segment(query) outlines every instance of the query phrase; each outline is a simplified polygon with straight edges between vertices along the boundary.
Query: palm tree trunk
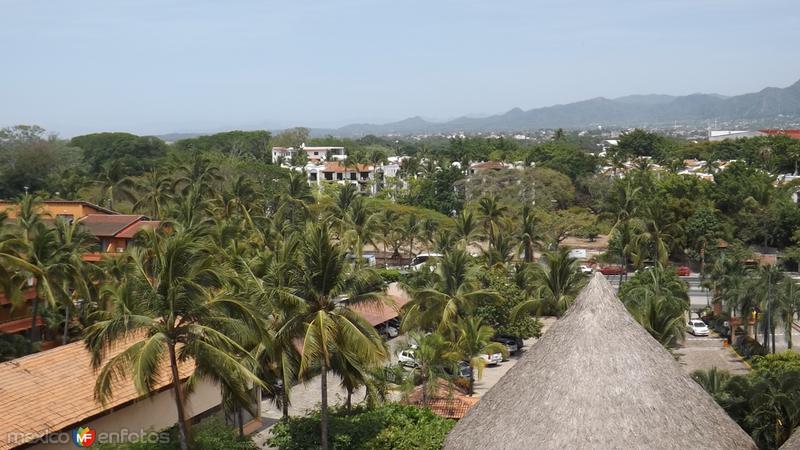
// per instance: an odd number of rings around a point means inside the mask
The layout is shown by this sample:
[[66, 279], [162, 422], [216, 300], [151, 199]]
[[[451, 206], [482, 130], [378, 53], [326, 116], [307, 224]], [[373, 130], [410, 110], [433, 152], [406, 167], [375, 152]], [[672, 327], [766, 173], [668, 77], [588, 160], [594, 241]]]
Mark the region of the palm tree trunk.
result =
[[422, 398], [422, 406], [427, 408], [428, 404], [427, 391], [427, 381], [424, 377], [421, 384]]
[[348, 415], [351, 411], [352, 401], [351, 403], [352, 395], [352, 390], [349, 386], [347, 389], [346, 408]]
[[323, 361], [321, 373], [321, 410], [320, 419], [321, 441], [321, 446], [322, 450], [328, 450], [328, 410], [327, 387], [327, 364]]
[[469, 396], [472, 396], [474, 393], [474, 374], [471, 370], [469, 380], [469, 385], [468, 390]]
[[281, 392], [282, 400], [282, 421], [288, 421], [289, 417], [288, 404], [289, 401], [287, 387], [284, 385]]
[[62, 340], [62, 345], [66, 345], [68, 340], [68, 334], [70, 318], [70, 306], [68, 303], [65, 307], [65, 321]]
[[189, 444], [188, 429], [185, 414], [183, 393], [180, 380], [174, 343], [169, 342], [168, 347], [170, 362], [175, 403], [178, 417], [178, 425], [181, 450], [189, 450]]
[[29, 335], [30, 342], [36, 342], [40, 340], [39, 330], [36, 323], [38, 314], [39, 304], [39, 299], [38, 294], [33, 300], [32, 310], [31, 315], [31, 327]]

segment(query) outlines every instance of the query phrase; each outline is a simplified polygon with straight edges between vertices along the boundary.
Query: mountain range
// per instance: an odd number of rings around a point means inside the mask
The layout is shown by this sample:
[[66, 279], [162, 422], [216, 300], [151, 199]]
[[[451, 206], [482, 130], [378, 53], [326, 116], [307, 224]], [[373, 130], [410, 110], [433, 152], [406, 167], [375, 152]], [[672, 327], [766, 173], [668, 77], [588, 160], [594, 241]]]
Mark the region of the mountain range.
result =
[[683, 96], [657, 95], [632, 95], [611, 99], [600, 97], [578, 102], [526, 110], [515, 108], [505, 113], [486, 117], [462, 117], [444, 122], [428, 121], [418, 116], [387, 124], [354, 124], [335, 129], [312, 129], [314, 135], [357, 136], [361, 135], [414, 134], [453, 132], [478, 133], [523, 131], [546, 128], [583, 128], [597, 126], [611, 127], [672, 125], [675, 121], [683, 123], [692, 122], [749, 120], [767, 122], [784, 117], [800, 117], [800, 80], [790, 86], [783, 88], [768, 87], [758, 92], [728, 97], [717, 94], [694, 94]]
[[[413, 134], [519, 132], [550, 128], [626, 127], [647, 125], [652, 127], [671, 126], [677, 122], [705, 127], [708, 121], [734, 122], [739, 121], [756, 123], [760, 126], [782, 126], [786, 123], [792, 125], [800, 122], [800, 80], [790, 86], [783, 88], [768, 87], [758, 92], [727, 97], [719, 94], [694, 94], [683, 96], [659, 95], [632, 95], [611, 99], [600, 97], [572, 103], [525, 110], [514, 108], [502, 114], [483, 116], [465, 116], [446, 121], [430, 121], [417, 116], [395, 122], [380, 124], [361, 123], [348, 125], [338, 128], [310, 128], [312, 136], [324, 136], [357, 137], [367, 135], [409, 135]], [[174, 133], [158, 137], [169, 141], [210, 133]]]

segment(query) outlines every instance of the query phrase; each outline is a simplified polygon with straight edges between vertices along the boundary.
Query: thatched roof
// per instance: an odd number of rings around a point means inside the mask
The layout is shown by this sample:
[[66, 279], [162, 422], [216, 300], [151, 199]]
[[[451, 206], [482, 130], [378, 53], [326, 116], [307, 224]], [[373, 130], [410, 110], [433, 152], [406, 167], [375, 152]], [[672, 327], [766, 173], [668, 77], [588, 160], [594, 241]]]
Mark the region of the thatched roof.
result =
[[484, 449], [488, 448], [519, 449], [610, 449], [614, 448], [669, 449], [703, 448], [708, 449], [756, 449], [753, 441], [714, 401], [701, 387], [687, 376], [674, 358], [631, 317], [603, 276], [598, 272], [581, 293], [565, 316], [555, 323], [551, 328], [454, 428], [445, 442], [445, 449]]
[[796, 428], [790, 437], [780, 448], [780, 450], [800, 450], [800, 428]]

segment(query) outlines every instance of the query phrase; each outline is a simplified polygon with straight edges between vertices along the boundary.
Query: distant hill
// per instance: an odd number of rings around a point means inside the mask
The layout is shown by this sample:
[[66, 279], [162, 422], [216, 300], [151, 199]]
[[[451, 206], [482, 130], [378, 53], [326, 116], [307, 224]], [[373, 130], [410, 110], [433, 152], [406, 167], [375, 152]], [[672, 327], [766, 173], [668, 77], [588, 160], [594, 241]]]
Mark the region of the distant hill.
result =
[[382, 124], [354, 124], [335, 129], [311, 129], [314, 135], [330, 134], [341, 136], [436, 133], [461, 131], [466, 133], [502, 131], [520, 131], [547, 128], [581, 128], [599, 125], [608, 126], [668, 125], [675, 121], [738, 120], [766, 120], [786, 116], [800, 117], [800, 80], [787, 88], [766, 88], [758, 92], [729, 97], [716, 94], [695, 94], [684, 96], [652, 95], [633, 95], [611, 99], [601, 97], [568, 104], [551, 106], [524, 111], [519, 108], [515, 108], [503, 114], [477, 118], [463, 117], [444, 122], [429, 122], [417, 116], [397, 122]]

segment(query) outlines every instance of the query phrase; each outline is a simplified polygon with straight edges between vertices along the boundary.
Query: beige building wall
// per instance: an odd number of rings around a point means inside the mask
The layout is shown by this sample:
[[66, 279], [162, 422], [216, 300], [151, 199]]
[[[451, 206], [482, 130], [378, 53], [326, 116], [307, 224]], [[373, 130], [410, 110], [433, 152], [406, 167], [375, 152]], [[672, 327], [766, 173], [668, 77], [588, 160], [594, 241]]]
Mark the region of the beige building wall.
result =
[[[123, 431], [139, 434], [143, 431], [158, 431], [174, 425], [177, 421], [177, 413], [171, 389], [159, 393], [86, 423], [79, 424], [79, 426], [88, 426], [96, 431], [99, 435], [103, 433], [118, 433], [122, 436]], [[221, 404], [221, 396], [220, 389], [216, 384], [206, 381], [201, 381], [197, 383], [195, 391], [188, 399], [187, 413], [188, 417], [193, 417]], [[30, 447], [37, 450], [73, 449], [77, 448], [71, 440], [72, 428], [63, 432], [70, 435], [67, 443], [60, 443], [63, 438], [59, 436], [59, 443], [41, 444]]]

